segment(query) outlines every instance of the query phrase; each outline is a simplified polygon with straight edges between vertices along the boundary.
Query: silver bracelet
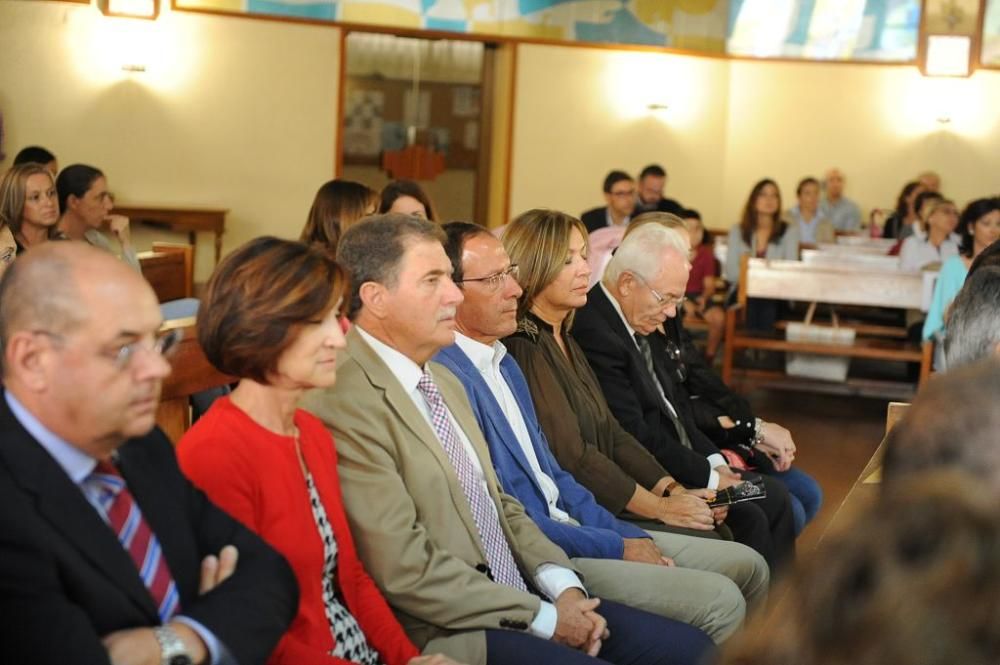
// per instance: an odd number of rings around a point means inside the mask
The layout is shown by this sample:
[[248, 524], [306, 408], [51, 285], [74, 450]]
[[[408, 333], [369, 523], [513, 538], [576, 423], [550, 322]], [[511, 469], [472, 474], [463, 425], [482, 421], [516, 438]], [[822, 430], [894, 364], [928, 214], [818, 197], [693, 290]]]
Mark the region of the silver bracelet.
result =
[[754, 421], [754, 432], [753, 439], [751, 443], [751, 447], [755, 447], [764, 441], [763, 430], [764, 421], [758, 417]]

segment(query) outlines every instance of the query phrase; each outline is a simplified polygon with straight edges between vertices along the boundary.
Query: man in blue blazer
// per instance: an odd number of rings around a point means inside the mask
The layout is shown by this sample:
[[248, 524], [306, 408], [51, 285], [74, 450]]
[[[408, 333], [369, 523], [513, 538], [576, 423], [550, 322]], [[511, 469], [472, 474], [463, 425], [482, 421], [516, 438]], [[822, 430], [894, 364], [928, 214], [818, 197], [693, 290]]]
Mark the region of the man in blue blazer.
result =
[[449, 238], [445, 248], [455, 268], [454, 281], [463, 289], [465, 300], [458, 306], [456, 344], [442, 349], [434, 359], [448, 367], [462, 382], [490, 449], [491, 458], [502, 487], [524, 504], [525, 510], [547, 536], [565, 550], [586, 577], [588, 587], [594, 594], [693, 624], [721, 642], [741, 625], [747, 600], [754, 604], [765, 598], [768, 580], [767, 564], [754, 551], [739, 544], [668, 533], [651, 533], [617, 519], [597, 504], [592, 494], [558, 466], [539, 425], [526, 381], [515, 361], [507, 356], [499, 338], [511, 333], [516, 325], [516, 306], [521, 290], [516, 281], [516, 272], [500, 242], [481, 226], [458, 222], [444, 226]]

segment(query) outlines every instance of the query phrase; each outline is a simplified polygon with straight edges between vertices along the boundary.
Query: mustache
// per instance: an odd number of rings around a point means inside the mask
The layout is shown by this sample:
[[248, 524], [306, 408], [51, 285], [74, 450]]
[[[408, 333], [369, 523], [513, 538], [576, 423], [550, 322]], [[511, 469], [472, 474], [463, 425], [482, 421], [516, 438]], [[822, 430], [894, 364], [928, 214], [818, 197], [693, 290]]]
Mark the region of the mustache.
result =
[[457, 307], [451, 307], [444, 309], [439, 312], [438, 320], [451, 319], [455, 318], [457, 311]]

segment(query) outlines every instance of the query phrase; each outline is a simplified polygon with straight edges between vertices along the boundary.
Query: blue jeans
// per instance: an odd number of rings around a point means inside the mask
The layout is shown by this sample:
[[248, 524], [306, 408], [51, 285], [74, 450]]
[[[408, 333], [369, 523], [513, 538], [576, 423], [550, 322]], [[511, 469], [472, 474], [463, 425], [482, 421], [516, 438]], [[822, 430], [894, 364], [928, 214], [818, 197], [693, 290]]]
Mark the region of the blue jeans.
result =
[[796, 536], [801, 533], [807, 523], [813, 519], [820, 508], [822, 503], [822, 491], [818, 483], [809, 475], [803, 471], [795, 468], [791, 468], [787, 471], [769, 474], [778, 479], [786, 486], [791, 497], [795, 531]]

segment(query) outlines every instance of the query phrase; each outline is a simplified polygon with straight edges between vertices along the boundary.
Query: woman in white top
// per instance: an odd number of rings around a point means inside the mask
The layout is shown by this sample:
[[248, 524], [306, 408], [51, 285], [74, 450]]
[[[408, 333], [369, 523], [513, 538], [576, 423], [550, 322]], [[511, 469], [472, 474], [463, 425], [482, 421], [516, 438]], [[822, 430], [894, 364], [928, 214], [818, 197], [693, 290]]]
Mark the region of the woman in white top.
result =
[[905, 271], [916, 271], [933, 264], [940, 264], [947, 259], [958, 254], [958, 243], [952, 236], [958, 224], [959, 213], [954, 203], [947, 199], [934, 200], [925, 219], [926, 237], [912, 235], [906, 238], [901, 247], [900, 254], [900, 268]]

